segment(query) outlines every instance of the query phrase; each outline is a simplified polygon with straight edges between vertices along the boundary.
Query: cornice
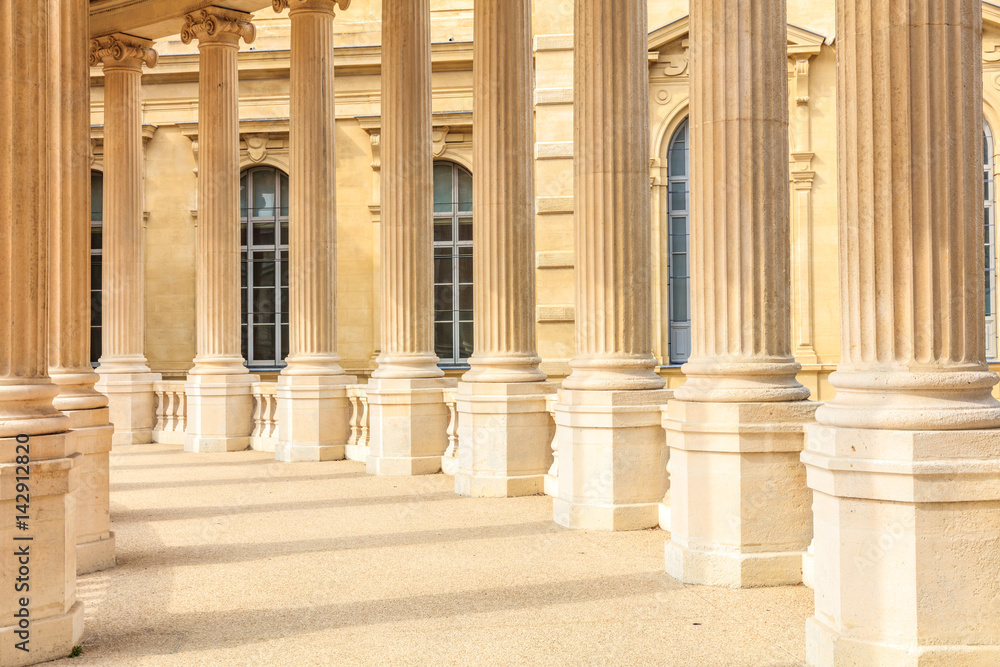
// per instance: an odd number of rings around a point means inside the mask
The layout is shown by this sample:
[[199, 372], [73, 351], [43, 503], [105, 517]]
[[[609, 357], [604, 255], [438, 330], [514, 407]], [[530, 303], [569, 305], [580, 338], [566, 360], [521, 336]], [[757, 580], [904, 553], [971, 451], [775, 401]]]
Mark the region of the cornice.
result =
[[291, 8], [293, 12], [297, 9], [320, 11], [328, 11], [333, 12], [335, 4], [342, 11], [347, 10], [352, 0], [272, 0], [272, 8], [275, 13], [280, 13], [287, 9]]

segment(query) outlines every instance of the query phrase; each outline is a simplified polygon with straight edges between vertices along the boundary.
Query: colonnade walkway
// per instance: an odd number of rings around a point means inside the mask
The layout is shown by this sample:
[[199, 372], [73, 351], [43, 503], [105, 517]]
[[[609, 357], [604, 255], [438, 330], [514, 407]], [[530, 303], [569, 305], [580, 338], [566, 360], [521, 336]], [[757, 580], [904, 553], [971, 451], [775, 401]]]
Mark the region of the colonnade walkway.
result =
[[552, 499], [544, 496], [475, 500], [455, 495], [453, 478], [443, 475], [398, 478], [367, 476], [361, 462], [281, 464], [268, 453], [185, 454], [178, 445], [121, 446], [111, 452], [111, 514], [117, 538], [117, 568], [80, 577], [78, 593], [86, 606], [86, 632], [80, 658], [59, 660], [55, 665], [384, 665], [627, 664], [688, 665], [796, 665], [804, 663], [803, 627], [813, 609], [812, 592], [803, 586], [740, 590], [684, 585], [663, 573], [664, 532], [657, 530], [612, 533], [562, 529], [552, 522]]

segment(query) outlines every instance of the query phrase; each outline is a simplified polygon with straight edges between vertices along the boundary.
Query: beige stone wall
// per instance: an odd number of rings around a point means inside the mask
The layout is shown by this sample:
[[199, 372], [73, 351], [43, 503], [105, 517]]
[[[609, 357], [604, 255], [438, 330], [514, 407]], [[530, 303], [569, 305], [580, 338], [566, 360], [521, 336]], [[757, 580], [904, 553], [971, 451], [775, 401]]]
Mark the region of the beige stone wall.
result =
[[[157, 42], [160, 64], [143, 76], [143, 121], [152, 136], [145, 145], [146, 275], [146, 353], [152, 370], [172, 377], [184, 374], [194, 357], [197, 95], [197, 49], [174, 38]], [[793, 182], [793, 344], [806, 311], [811, 315], [811, 352], [799, 358], [804, 367], [800, 379], [820, 401], [834, 395], [826, 379], [839, 359], [840, 337], [837, 259], [836, 150], [834, 16], [833, 3], [817, 0], [787, 0], [790, 32], [789, 91], [792, 152], [812, 153], [791, 163], [792, 171], [811, 172], [808, 197], [800, 201]], [[356, 0], [336, 18], [338, 196], [338, 346], [346, 371], [366, 375], [372, 370], [378, 341], [379, 149], [379, 78], [380, 0]], [[574, 347], [572, 0], [535, 0], [536, 239], [538, 348], [546, 372], [556, 380], [566, 376]], [[451, 159], [471, 169], [472, 49], [472, 0], [433, 0], [435, 159]], [[259, 37], [252, 46], [241, 45], [241, 132], [270, 132], [262, 163], [287, 170], [289, 17], [264, 10], [255, 17]], [[653, 180], [675, 129], [688, 114], [687, 0], [649, 0], [649, 25], [655, 58], [650, 67], [649, 117]], [[667, 363], [665, 255], [659, 251], [664, 215], [653, 194], [653, 354]], [[996, 136], [1000, 131], [1000, 55], [1000, 28], [987, 5], [985, 35], [985, 111]], [[93, 69], [92, 124], [103, 125], [103, 74]], [[811, 243], [796, 242], [803, 211], [811, 214]], [[805, 83], [795, 64], [803, 49], [811, 49]], [[678, 368], [663, 368], [669, 388], [678, 386], [682, 379]], [[243, 143], [242, 166], [255, 165]]]

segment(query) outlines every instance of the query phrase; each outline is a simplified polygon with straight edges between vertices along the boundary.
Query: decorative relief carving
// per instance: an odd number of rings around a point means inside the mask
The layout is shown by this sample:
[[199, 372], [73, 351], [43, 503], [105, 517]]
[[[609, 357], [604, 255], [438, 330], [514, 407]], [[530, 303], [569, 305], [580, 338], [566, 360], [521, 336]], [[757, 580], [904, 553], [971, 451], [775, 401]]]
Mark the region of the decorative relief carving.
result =
[[256, 36], [256, 30], [249, 14], [215, 7], [211, 7], [185, 16], [185, 25], [181, 32], [181, 39], [184, 44], [189, 44], [196, 39], [200, 41], [218, 37], [229, 36], [237, 42], [241, 38], [248, 44], [252, 43]]
[[656, 102], [662, 105], [668, 104], [672, 98], [670, 91], [665, 89], [660, 89], [655, 94], [655, 98]]
[[684, 75], [688, 71], [689, 65], [690, 39], [684, 39], [680, 42], [681, 50], [679, 53], [673, 53], [665, 56], [664, 61], [666, 63], [663, 70], [665, 76], [671, 77]]
[[370, 135], [370, 139], [372, 150], [372, 154], [373, 158], [371, 164], [372, 169], [377, 172], [381, 170], [381, 140], [379, 132], [375, 132]]
[[433, 149], [435, 157], [440, 157], [445, 151], [447, 147], [447, 139], [450, 129], [448, 126], [442, 126], [434, 129], [433, 134]]
[[121, 65], [139, 68], [144, 64], [150, 68], [155, 67], [158, 59], [158, 54], [152, 47], [152, 41], [128, 35], [116, 34], [92, 39], [90, 43], [90, 66], [102, 65], [107, 66]]
[[267, 145], [269, 137], [268, 133], [257, 133], [255, 134], [245, 134], [243, 137], [247, 147], [247, 153], [250, 160], [255, 163], [259, 163], [263, 162], [267, 155]]
[[983, 61], [989, 63], [1000, 62], [1000, 44], [996, 41], [988, 41], [984, 39], [983, 44]]

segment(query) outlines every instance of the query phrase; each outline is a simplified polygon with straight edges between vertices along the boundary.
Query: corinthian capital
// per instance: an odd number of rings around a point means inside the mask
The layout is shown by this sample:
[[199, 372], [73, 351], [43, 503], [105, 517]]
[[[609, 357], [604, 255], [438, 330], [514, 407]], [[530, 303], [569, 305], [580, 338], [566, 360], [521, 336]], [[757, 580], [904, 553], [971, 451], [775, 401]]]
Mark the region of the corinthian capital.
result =
[[92, 67], [103, 64], [105, 68], [114, 66], [141, 69], [143, 64], [151, 68], [156, 65], [158, 58], [157, 52], [152, 48], [154, 42], [142, 38], [123, 34], [116, 34], [92, 39], [90, 45], [90, 63]]
[[256, 33], [250, 14], [237, 11], [214, 7], [210, 7], [185, 16], [185, 25], [181, 32], [181, 39], [184, 44], [188, 44], [197, 39], [199, 42], [212, 41], [233, 43], [238, 44], [240, 37], [247, 45], [254, 41]]
[[272, 0], [272, 5], [273, 9], [276, 13], [280, 13], [290, 7], [293, 11], [300, 8], [302, 9], [323, 10], [333, 12], [336, 5], [342, 11], [347, 10], [352, 0]]

